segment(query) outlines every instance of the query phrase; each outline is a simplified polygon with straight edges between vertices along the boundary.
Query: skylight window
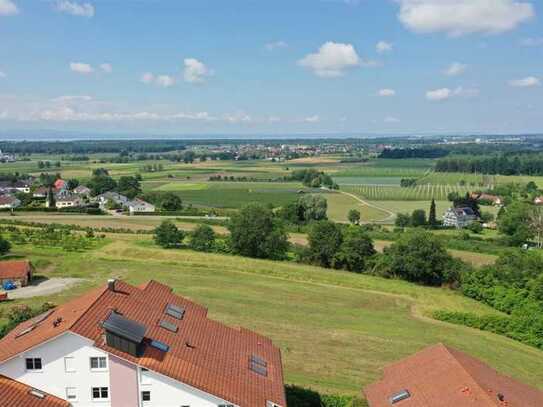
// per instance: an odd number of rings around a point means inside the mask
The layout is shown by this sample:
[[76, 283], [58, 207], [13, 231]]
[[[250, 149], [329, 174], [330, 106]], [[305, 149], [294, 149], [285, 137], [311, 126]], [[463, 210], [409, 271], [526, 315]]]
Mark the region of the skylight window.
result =
[[171, 332], [176, 333], [177, 333], [178, 330], [178, 326], [165, 320], [162, 320], [159, 322], [159, 326]]
[[166, 314], [176, 319], [181, 320], [183, 319], [185, 313], [185, 309], [182, 307], [177, 306], [172, 304], [168, 304], [165, 311]]
[[402, 390], [402, 391], [393, 395], [389, 398], [390, 404], [393, 405], [398, 403], [402, 401], [410, 398], [411, 396], [410, 392], [407, 390]]
[[169, 346], [166, 344], [162, 342], [156, 340], [152, 340], [154, 341], [151, 341], [150, 346], [155, 348], [163, 352], [168, 352], [169, 350]]
[[267, 377], [268, 373], [267, 366], [267, 362], [263, 359], [262, 358], [255, 355], [251, 355], [249, 359], [249, 369], [255, 373], [256, 373], [262, 376]]

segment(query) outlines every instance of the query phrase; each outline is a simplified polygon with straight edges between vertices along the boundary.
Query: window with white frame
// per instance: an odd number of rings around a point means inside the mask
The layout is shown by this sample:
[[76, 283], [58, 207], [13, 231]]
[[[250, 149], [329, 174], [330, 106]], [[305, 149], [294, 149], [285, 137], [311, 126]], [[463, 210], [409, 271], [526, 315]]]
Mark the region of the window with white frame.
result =
[[42, 359], [40, 358], [26, 358], [26, 370], [29, 371], [41, 371], [42, 369]]
[[93, 370], [103, 370], [107, 369], [107, 358], [105, 357], [91, 357], [90, 360], [90, 369]]
[[67, 387], [66, 390], [66, 399], [70, 401], [70, 400], [73, 401], [77, 400], [77, 389], [74, 387]]
[[92, 387], [92, 399], [95, 400], [108, 400], [109, 398], [109, 391], [108, 387]]
[[65, 372], [71, 373], [69, 372], [76, 372], [75, 362], [75, 358], [73, 357], [66, 357], [64, 358]]

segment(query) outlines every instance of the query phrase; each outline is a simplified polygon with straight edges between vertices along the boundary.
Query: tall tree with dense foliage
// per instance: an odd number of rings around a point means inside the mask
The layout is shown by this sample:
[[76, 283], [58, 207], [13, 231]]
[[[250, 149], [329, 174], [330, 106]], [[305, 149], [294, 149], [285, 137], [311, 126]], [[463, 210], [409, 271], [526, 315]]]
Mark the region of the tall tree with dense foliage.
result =
[[395, 226], [402, 228], [407, 227], [411, 225], [411, 216], [408, 214], [402, 213], [398, 213], [395, 220]]
[[411, 225], [415, 227], [424, 226], [427, 224], [425, 211], [421, 209], [417, 209], [412, 212], [411, 219]]
[[385, 266], [386, 270], [383, 274], [387, 276], [432, 286], [439, 286], [443, 284], [457, 282], [459, 278], [459, 269], [462, 268], [460, 263], [452, 258], [445, 248], [435, 237], [435, 235], [427, 231], [418, 229], [406, 233], [390, 247], [385, 249]]
[[0, 236], [0, 256], [3, 256], [7, 254], [11, 249], [11, 245], [9, 241], [2, 236]]
[[361, 216], [360, 211], [359, 211], [355, 209], [351, 209], [348, 213], [348, 219], [350, 223], [354, 225], [358, 225], [360, 222]]
[[159, 226], [155, 228], [154, 235], [154, 239], [156, 243], [162, 247], [167, 248], [171, 248], [180, 246], [185, 236], [185, 232], [177, 228], [173, 222], [167, 220], [162, 222]]
[[360, 273], [365, 270], [367, 261], [370, 257], [376, 254], [372, 239], [364, 232], [362, 228], [352, 226], [345, 229], [343, 236], [343, 240], [339, 249], [334, 258], [334, 267], [348, 270], [349, 271]]
[[322, 195], [318, 194], [309, 194], [305, 195], [298, 200], [299, 209], [303, 215], [303, 219], [307, 222], [312, 221], [318, 221], [327, 219], [327, 201]]
[[436, 211], [436, 206], [435, 199], [432, 199], [430, 207], [428, 219], [428, 223], [430, 227], [434, 228], [439, 225], [438, 224], [437, 216]]
[[322, 221], [314, 224], [311, 229], [308, 235], [309, 247], [309, 255], [311, 262], [327, 268], [332, 267], [336, 254], [338, 253], [343, 242], [343, 237], [341, 227], [334, 222], [326, 221]]
[[121, 176], [118, 182], [117, 190], [120, 194], [124, 195], [130, 199], [132, 199], [141, 194], [142, 190], [141, 189], [141, 185], [137, 178], [133, 176]]
[[215, 233], [211, 226], [204, 224], [200, 224], [191, 234], [189, 247], [196, 251], [210, 252], [214, 250], [215, 244]]
[[93, 175], [89, 181], [88, 186], [91, 190], [91, 195], [96, 196], [102, 194], [106, 192], [112, 191], [117, 188], [117, 182], [113, 178], [109, 176], [108, 172], [104, 169], [97, 169], [93, 171]]
[[233, 252], [243, 256], [258, 258], [281, 259], [285, 258], [289, 246], [287, 234], [281, 222], [275, 218], [272, 210], [260, 204], [252, 203], [243, 208], [236, 214], [232, 216], [228, 226], [230, 233], [230, 243]]
[[522, 202], [516, 201], [504, 208], [499, 214], [497, 221], [498, 231], [506, 237], [510, 245], [515, 246], [520, 246], [526, 242], [534, 236], [534, 231], [530, 226], [530, 218], [532, 211], [532, 206]]

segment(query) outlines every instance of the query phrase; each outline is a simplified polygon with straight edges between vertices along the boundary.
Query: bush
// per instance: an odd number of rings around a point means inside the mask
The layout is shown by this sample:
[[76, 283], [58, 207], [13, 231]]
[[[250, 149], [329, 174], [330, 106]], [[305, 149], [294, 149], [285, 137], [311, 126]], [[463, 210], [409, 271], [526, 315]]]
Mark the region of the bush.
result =
[[155, 230], [154, 239], [157, 244], [162, 247], [167, 248], [179, 247], [184, 239], [185, 235], [184, 231], [178, 229], [173, 222], [169, 221], [163, 221]]
[[229, 223], [228, 228], [230, 232], [230, 240], [233, 253], [248, 257], [273, 259], [277, 260], [286, 258], [286, 254], [289, 247], [288, 238], [287, 234], [283, 226], [274, 216], [272, 210], [260, 204], [253, 203], [243, 208], [237, 214], [233, 215]]
[[196, 251], [209, 252], [213, 251], [215, 247], [215, 233], [212, 228], [208, 225], [202, 224], [197, 227], [191, 234], [190, 242], [189, 244], [190, 248]]
[[343, 240], [338, 253], [335, 255], [334, 262], [334, 268], [343, 269], [353, 272], [362, 273], [366, 267], [366, 262], [368, 258], [376, 254], [372, 240], [361, 228], [352, 226], [353, 227], [346, 228], [343, 234]]

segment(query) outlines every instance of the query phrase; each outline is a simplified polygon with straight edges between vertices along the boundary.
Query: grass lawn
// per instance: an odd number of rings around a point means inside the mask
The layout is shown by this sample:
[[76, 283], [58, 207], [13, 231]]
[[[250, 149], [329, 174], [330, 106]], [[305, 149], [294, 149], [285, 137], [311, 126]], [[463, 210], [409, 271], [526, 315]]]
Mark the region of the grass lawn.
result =
[[[114, 276], [138, 284], [152, 278], [173, 287], [177, 293], [188, 297], [208, 307], [211, 317], [231, 325], [241, 325], [271, 337], [282, 350], [286, 382], [312, 388], [324, 392], [358, 395], [363, 386], [379, 378], [385, 365], [437, 342], [442, 342], [465, 351], [489, 363], [499, 371], [543, 389], [543, 352], [497, 335], [435, 321], [428, 317], [433, 310], [440, 309], [474, 312], [480, 314], [497, 313], [489, 308], [449, 290], [421, 287], [403, 282], [328, 270], [291, 263], [275, 262], [178, 250], [162, 250], [140, 237], [116, 236], [114, 240], [107, 240], [101, 248], [85, 253], [68, 253], [57, 250], [32, 248], [28, 246], [14, 248], [15, 253], [29, 256], [38, 267], [38, 274], [86, 278], [86, 283], [56, 296], [23, 301], [37, 304], [47, 300], [61, 303]], [[0, 312], [6, 309], [14, 303], [0, 303]]]
[[388, 217], [387, 213], [376, 208], [361, 204], [360, 202], [350, 196], [338, 193], [328, 193], [323, 196], [327, 199], [328, 205], [328, 216], [331, 220], [339, 222], [347, 222], [348, 212], [352, 209], [356, 209], [360, 211], [361, 215], [361, 220], [364, 222], [368, 222], [379, 221]]

